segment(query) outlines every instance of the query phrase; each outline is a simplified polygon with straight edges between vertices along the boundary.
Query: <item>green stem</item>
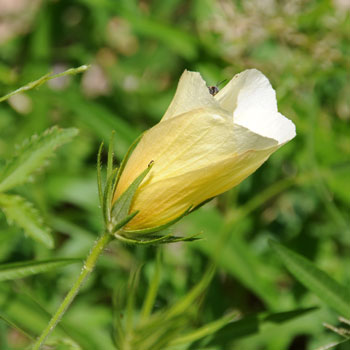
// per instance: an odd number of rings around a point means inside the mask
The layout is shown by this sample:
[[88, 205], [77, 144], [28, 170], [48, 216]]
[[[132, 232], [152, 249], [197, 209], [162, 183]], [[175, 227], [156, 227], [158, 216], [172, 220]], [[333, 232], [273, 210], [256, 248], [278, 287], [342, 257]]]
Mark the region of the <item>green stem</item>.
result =
[[96, 241], [94, 246], [90, 252], [85, 262], [82, 270], [78, 278], [66, 296], [46, 327], [40, 336], [36, 341], [31, 350], [39, 350], [44, 343], [47, 338], [54, 329], [78, 293], [83, 284], [93, 270], [96, 264], [98, 258], [103, 251], [106, 246], [114, 237], [107, 232], [106, 232]]

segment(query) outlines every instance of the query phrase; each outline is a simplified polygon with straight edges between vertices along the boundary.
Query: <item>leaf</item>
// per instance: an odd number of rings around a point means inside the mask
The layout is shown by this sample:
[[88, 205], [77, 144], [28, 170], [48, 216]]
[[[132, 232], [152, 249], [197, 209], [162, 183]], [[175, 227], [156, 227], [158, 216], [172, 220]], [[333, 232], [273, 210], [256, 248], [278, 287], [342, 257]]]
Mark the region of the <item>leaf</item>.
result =
[[10, 280], [17, 279], [33, 275], [50, 271], [60, 267], [76, 263], [81, 261], [81, 259], [69, 259], [56, 259], [37, 261], [33, 260], [33, 261], [18, 262], [14, 263], [2, 264], [0, 266], [0, 281]]
[[[339, 345], [343, 344], [348, 343], [348, 345], [350, 345], [350, 341], [349, 339], [345, 339], [345, 340], [333, 342], [326, 345], [320, 347], [315, 350], [328, 350], [333, 348]], [[345, 350], [345, 347], [344, 348]]]
[[209, 323], [201, 327], [182, 336], [178, 337], [171, 342], [172, 345], [185, 344], [190, 344], [209, 335], [213, 334], [233, 320], [238, 317], [239, 313], [235, 311], [219, 319]]
[[191, 307], [197, 298], [205, 291], [212, 279], [214, 275], [216, 269], [215, 265], [210, 265], [207, 269], [205, 273], [200, 282], [191, 289], [185, 296], [172, 306], [170, 308], [166, 314], [165, 318], [171, 318], [181, 314]]
[[312, 307], [311, 308], [299, 309], [292, 310], [284, 312], [275, 313], [269, 314], [252, 314], [248, 315], [243, 318], [227, 324], [217, 332], [215, 334], [208, 344], [212, 345], [216, 345], [221, 349], [227, 344], [232, 342], [234, 340], [250, 336], [259, 332], [262, 325], [268, 322], [280, 324], [284, 322], [290, 321], [294, 319], [316, 310], [318, 308]]
[[40, 78], [23, 86], [16, 90], [4, 96], [0, 97], [0, 102], [2, 102], [6, 100], [15, 94], [30, 90], [36, 88], [37, 88], [46, 82], [52, 79], [62, 77], [66, 75], [74, 75], [85, 71], [90, 67], [87, 65], [83, 65], [81, 66], [76, 68], [72, 68], [60, 73], [52, 75], [53, 74], [49, 73], [46, 74]]
[[19, 326], [13, 322], [4, 315], [0, 314], [0, 320], [1, 320], [7, 324], [10, 327], [17, 330], [18, 331], [28, 338], [28, 339], [33, 340], [35, 339], [35, 336], [30, 334], [23, 329]]
[[314, 293], [328, 305], [340, 314], [350, 319], [350, 291], [313, 265], [310, 261], [306, 259], [302, 256], [292, 251], [280, 244], [274, 241], [270, 241], [270, 245], [280, 258], [286, 267], [303, 285]]
[[50, 248], [53, 248], [54, 242], [52, 237], [50, 228], [45, 225], [38, 211], [34, 208], [32, 204], [21, 197], [17, 195], [10, 195], [0, 194], [0, 205], [6, 216], [9, 223], [13, 223], [22, 228], [32, 238], [45, 245]]
[[158, 248], [157, 250], [154, 274], [149, 284], [147, 292], [144, 299], [140, 315], [141, 321], [147, 319], [150, 315], [154, 306], [159, 286], [160, 281], [161, 267], [161, 249]]
[[73, 137], [77, 135], [78, 130], [74, 128], [65, 129], [61, 129], [56, 126], [47, 130], [39, 136], [34, 135], [28, 143], [24, 144], [14, 157], [8, 161], [1, 173], [0, 178], [0, 191], [5, 191], [28, 181], [30, 175], [45, 165], [47, 158], [53, 155], [56, 148], [70, 141]]
[[103, 196], [102, 183], [101, 166], [102, 168], [101, 161], [101, 156], [103, 148], [104, 143], [102, 142], [99, 148], [97, 159], [97, 178], [98, 192], [100, 205], [102, 208], [103, 204]]
[[311, 307], [307, 308], [297, 309], [285, 312], [281, 312], [272, 314], [269, 314], [265, 316], [262, 316], [261, 320], [265, 322], [269, 322], [279, 324], [290, 320], [303, 315], [310, 312], [314, 311], [318, 309], [317, 307]]

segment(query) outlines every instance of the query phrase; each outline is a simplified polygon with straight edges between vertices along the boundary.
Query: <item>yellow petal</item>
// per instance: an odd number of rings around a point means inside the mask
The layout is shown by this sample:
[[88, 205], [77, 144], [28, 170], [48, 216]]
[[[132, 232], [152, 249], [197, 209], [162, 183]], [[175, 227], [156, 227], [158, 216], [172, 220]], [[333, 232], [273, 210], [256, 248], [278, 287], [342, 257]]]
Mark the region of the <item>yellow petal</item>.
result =
[[258, 168], [278, 146], [272, 148], [258, 151], [248, 151], [240, 155], [232, 156], [201, 168], [173, 177], [168, 177], [154, 181], [150, 180], [144, 187], [137, 191], [135, 198], [132, 205], [131, 211], [140, 210], [140, 213], [127, 225], [126, 230], [131, 230], [155, 227], [166, 223], [174, 219], [180, 215], [191, 205], [196, 206], [208, 199], [224, 192], [237, 185]]
[[[155, 161], [152, 169], [137, 191], [132, 206], [132, 211], [137, 210], [141, 211], [133, 221], [127, 227], [140, 228], [162, 220], [168, 221], [179, 215], [191, 205], [197, 205], [209, 198], [225, 191], [247, 176], [258, 167], [277, 146], [277, 141], [252, 133], [249, 129], [234, 124], [231, 116], [223, 110], [205, 109], [198, 109], [161, 122], [145, 133], [129, 159], [122, 175], [115, 195], [115, 199], [119, 197], [139, 174], [146, 168], [150, 161]], [[149, 216], [151, 212], [153, 219], [149, 218], [150, 222], [145, 222], [144, 218]], [[259, 153], [259, 157], [252, 156], [259, 151], [264, 151]], [[247, 164], [248, 160], [252, 160], [252, 164]]]
[[195, 109], [207, 107], [218, 108], [219, 104], [218, 103], [209, 92], [207, 85], [198, 72], [193, 72], [185, 70], [180, 79], [174, 97], [162, 119], [164, 121], [175, 116], [182, 114]]

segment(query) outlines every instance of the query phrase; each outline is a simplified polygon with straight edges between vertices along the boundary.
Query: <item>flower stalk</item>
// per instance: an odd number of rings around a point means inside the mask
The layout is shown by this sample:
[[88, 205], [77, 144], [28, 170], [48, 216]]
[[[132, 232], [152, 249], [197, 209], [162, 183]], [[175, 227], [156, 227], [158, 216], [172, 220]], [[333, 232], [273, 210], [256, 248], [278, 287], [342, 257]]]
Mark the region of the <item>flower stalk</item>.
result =
[[84, 264], [79, 276], [55, 313], [46, 327], [33, 346], [31, 350], [39, 350], [44, 344], [47, 338], [51, 333], [59, 322], [64, 314], [67, 310], [80, 290], [86, 280], [92, 272], [94, 270], [97, 260], [108, 244], [114, 237], [107, 232], [105, 232], [95, 243], [94, 247], [91, 250]]

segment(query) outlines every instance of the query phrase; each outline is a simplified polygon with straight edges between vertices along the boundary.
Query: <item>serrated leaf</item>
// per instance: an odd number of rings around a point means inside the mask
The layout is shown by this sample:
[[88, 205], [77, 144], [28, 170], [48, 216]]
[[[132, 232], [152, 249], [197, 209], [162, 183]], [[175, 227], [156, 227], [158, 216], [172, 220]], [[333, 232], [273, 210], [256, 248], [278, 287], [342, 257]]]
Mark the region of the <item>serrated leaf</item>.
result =
[[53, 248], [54, 242], [52, 237], [50, 228], [45, 225], [38, 211], [34, 208], [32, 204], [21, 197], [17, 195], [12, 195], [0, 194], [0, 207], [4, 212], [6, 216], [9, 223], [11, 224], [13, 223], [22, 228], [32, 238], [45, 245], [50, 248]]
[[280, 258], [286, 267], [303, 285], [314, 293], [329, 306], [342, 315], [350, 319], [350, 291], [345, 287], [334, 280], [325, 273], [312, 264], [309, 260], [274, 241], [270, 241], [270, 245]]
[[33, 136], [29, 142], [23, 145], [14, 157], [8, 161], [1, 173], [0, 178], [0, 191], [5, 191], [28, 181], [30, 175], [44, 166], [47, 159], [53, 155], [56, 148], [70, 141], [78, 132], [78, 130], [74, 128], [65, 129], [61, 129], [55, 126], [47, 130], [39, 136]]
[[17, 279], [33, 275], [50, 271], [57, 268], [82, 261], [79, 259], [69, 259], [55, 259], [39, 261], [30, 261], [2, 264], [0, 266], [0, 281], [10, 280]]

